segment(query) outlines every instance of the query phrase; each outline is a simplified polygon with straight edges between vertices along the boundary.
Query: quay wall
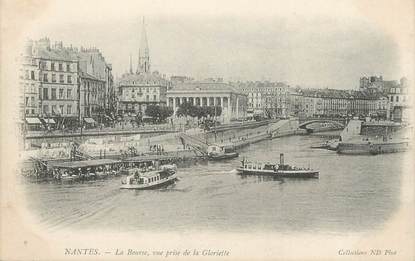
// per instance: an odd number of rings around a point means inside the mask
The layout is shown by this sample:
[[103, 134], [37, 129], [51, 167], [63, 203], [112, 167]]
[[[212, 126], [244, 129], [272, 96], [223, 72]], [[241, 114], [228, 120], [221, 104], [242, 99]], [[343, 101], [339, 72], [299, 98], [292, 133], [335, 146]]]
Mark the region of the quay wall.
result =
[[136, 131], [125, 131], [103, 132], [99, 132], [79, 134], [51, 135], [47, 135], [43, 136], [39, 135], [31, 136], [27, 136], [25, 139], [25, 148], [27, 149], [33, 147], [40, 147], [46, 143], [67, 143], [72, 142], [83, 143], [91, 139], [101, 138], [104, 137], [108, 139], [112, 139], [116, 141], [119, 141], [126, 137], [128, 137], [140, 134], [144, 138], [152, 137], [170, 133], [175, 133], [175, 131], [160, 130], [144, 131]]
[[[132, 134], [100, 137], [89, 138], [82, 143], [80, 147], [80, 151], [92, 157], [117, 157], [128, 150], [129, 147], [134, 147], [138, 154], [149, 153], [150, 149], [154, 145], [163, 145], [163, 152], [171, 152], [183, 150], [184, 148], [179, 138], [180, 133], [176, 132], [174, 133], [165, 133], [161, 135], [156, 135], [156, 133], [145, 135], [140, 134], [140, 138], [131, 140], [122, 139], [122, 137], [128, 137], [133, 138]], [[276, 122], [271, 122], [266, 125], [253, 128], [242, 127], [208, 132], [198, 129], [193, 129], [186, 131], [187, 134], [198, 138], [209, 143], [226, 144], [233, 144], [238, 148], [242, 147], [255, 142], [270, 138], [271, 134], [275, 137], [280, 137], [288, 135], [303, 134], [302, 130], [298, 130], [298, 120], [283, 120]], [[62, 159], [69, 158], [70, 152], [70, 145], [65, 147], [52, 149], [47, 148], [25, 151], [22, 152], [22, 161], [29, 160], [30, 157], [47, 159], [54, 158]], [[68, 142], [68, 140], [58, 140], [62, 142]]]

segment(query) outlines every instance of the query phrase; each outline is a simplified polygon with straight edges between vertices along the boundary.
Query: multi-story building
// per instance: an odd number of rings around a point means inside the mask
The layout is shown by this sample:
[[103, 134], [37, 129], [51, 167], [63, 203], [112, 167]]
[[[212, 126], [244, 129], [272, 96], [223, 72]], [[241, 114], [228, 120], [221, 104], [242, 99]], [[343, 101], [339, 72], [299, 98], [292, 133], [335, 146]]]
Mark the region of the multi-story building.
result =
[[47, 124], [56, 124], [56, 121], [65, 121], [68, 123], [78, 120], [78, 111], [79, 103], [78, 99], [79, 91], [79, 62], [76, 56], [71, 52], [62, 48], [62, 44], [56, 44], [52, 47], [48, 38], [43, 38], [36, 42], [32, 48], [32, 58], [35, 60], [39, 70], [39, 80], [40, 78], [39, 95], [39, 117]]
[[413, 92], [412, 92], [407, 79], [402, 77], [399, 84], [389, 89], [388, 97], [390, 104], [390, 109], [389, 116], [391, 120], [398, 121], [408, 121], [410, 117], [410, 111], [411, 109]]
[[153, 72], [150, 71], [150, 59], [149, 50], [145, 26], [143, 21], [143, 25], [137, 70], [134, 74], [130, 58], [130, 70], [121, 77], [118, 81], [118, 113], [139, 113], [143, 115], [145, 114], [146, 107], [151, 104], [154, 105], [166, 105], [166, 95], [167, 89], [170, 85], [170, 83], [164, 76], [160, 75], [157, 71]]
[[270, 117], [284, 117], [288, 115], [289, 93], [289, 86], [283, 83], [277, 82], [240, 82], [232, 83], [238, 90], [247, 95], [248, 99], [248, 110], [261, 112]]
[[94, 123], [98, 121], [102, 122], [105, 108], [105, 89], [106, 85], [105, 81], [87, 73], [81, 71], [79, 79], [80, 79], [79, 104], [79, 115], [80, 119], [87, 123]]
[[[22, 59], [22, 83], [25, 87], [23, 89], [24, 118], [31, 118], [25, 121], [29, 124], [41, 124], [48, 125], [52, 124], [73, 125], [83, 124], [85, 117], [91, 117], [97, 119], [107, 107], [105, 98], [110, 96], [109, 91], [113, 90], [111, 68], [97, 48], [87, 49], [82, 48], [79, 52], [77, 48], [69, 47], [64, 47], [61, 41], [52, 45], [47, 37], [34, 42], [28, 40]], [[95, 120], [89, 119], [90, 122]]]
[[40, 111], [39, 104], [39, 89], [41, 85], [41, 76], [39, 66], [37, 60], [33, 58], [32, 51], [33, 41], [28, 41], [26, 44], [25, 49], [21, 58], [20, 64], [21, 64], [19, 75], [20, 79], [20, 93], [21, 97], [20, 112], [20, 119], [28, 118], [28, 121], [35, 122], [39, 122], [39, 119], [33, 119], [38, 116]]
[[334, 117], [357, 116], [375, 116], [385, 118], [387, 114], [388, 102], [387, 98], [380, 93], [375, 93], [358, 91], [327, 89], [301, 89], [296, 92], [291, 93], [291, 106], [292, 114], [302, 117]]
[[229, 84], [221, 82], [214, 82], [210, 81], [206, 82], [195, 82], [187, 82], [174, 85], [171, 89], [167, 91], [167, 106], [173, 107], [174, 113], [183, 102], [189, 102], [197, 106], [221, 106], [222, 110], [221, 116], [218, 118], [224, 122], [228, 122], [233, 120], [246, 118], [247, 100], [247, 95], [234, 88]]
[[99, 49], [94, 47], [90, 48], [85, 48], [81, 47], [80, 50], [72, 50], [79, 59], [80, 75], [80, 120], [86, 118], [89, 123], [95, 121], [103, 122], [113, 112], [115, 112], [114, 103], [115, 94], [113, 84], [112, 68], [111, 64], [108, 64]]

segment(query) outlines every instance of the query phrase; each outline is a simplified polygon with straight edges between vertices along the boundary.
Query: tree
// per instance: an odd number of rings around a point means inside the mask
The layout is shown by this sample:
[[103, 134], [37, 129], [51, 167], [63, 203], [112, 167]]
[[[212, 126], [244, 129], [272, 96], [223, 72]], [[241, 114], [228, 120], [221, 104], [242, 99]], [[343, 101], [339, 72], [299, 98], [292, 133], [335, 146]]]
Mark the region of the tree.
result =
[[194, 105], [190, 104], [192, 103], [185, 102], [181, 104], [180, 103], [179, 107], [176, 112], [176, 115], [180, 117], [183, 116], [190, 116], [194, 114], [194, 109], [195, 111]]
[[148, 105], [145, 112], [146, 115], [153, 118], [153, 121], [158, 122], [162, 122], [166, 120], [169, 117], [173, 115], [173, 109], [170, 107], [154, 105]]
[[222, 111], [222, 107], [220, 106], [209, 106], [207, 110], [207, 115], [211, 117], [216, 117], [214, 116], [219, 117], [221, 115]]
[[211, 118], [220, 116], [222, 113], [222, 107], [220, 106], [199, 106], [186, 102], [185, 102], [181, 104], [180, 105], [176, 112], [176, 115], [180, 117], [180, 116], [184, 116], [197, 117], [198, 119], [210, 117]]

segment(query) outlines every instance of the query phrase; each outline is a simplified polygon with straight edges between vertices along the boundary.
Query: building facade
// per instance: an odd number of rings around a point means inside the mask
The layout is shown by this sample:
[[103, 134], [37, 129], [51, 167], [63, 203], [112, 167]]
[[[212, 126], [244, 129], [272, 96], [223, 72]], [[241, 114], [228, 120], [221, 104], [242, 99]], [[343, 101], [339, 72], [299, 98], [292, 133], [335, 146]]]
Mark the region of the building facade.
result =
[[79, 103], [80, 105], [79, 110], [79, 114], [80, 120], [86, 123], [102, 122], [105, 108], [105, 98], [106, 82], [94, 76], [84, 72], [80, 72], [80, 84]]
[[56, 43], [52, 47], [48, 38], [43, 38], [38, 41], [31, 47], [32, 51], [32, 58], [38, 67], [40, 85], [38, 89], [38, 110], [40, 119], [48, 124], [56, 124], [60, 121], [72, 122], [78, 120], [79, 94], [79, 61], [76, 56], [72, 52], [62, 48], [61, 43]]
[[30, 40], [27, 42], [22, 56], [21, 69], [22, 101], [22, 116], [28, 124], [54, 125], [66, 126], [84, 124], [84, 116], [98, 118], [110, 107], [105, 97], [110, 97], [113, 90], [113, 82], [111, 65], [107, 64], [99, 50], [95, 48], [78, 50], [77, 48], [63, 46], [62, 42], [56, 42], [53, 46], [47, 37], [34, 42]]
[[40, 69], [38, 64], [39, 60], [35, 59], [32, 54], [33, 41], [27, 41], [26, 44], [25, 49], [22, 55], [20, 63], [21, 65], [19, 73], [20, 99], [20, 106], [19, 118], [22, 119], [36, 117], [40, 114], [41, 110], [39, 106], [39, 91], [41, 91], [41, 76]]
[[228, 84], [219, 82], [188, 82], [175, 85], [171, 89], [167, 91], [167, 106], [172, 107], [175, 113], [180, 105], [185, 102], [189, 102], [197, 106], [221, 106], [222, 110], [221, 116], [219, 117], [222, 122], [229, 122], [232, 120], [242, 119], [246, 117], [246, 111], [248, 103], [247, 95], [240, 92]]
[[133, 71], [131, 57], [130, 60], [130, 68], [128, 72], [122, 75], [117, 84], [118, 86], [118, 113], [124, 114], [129, 113], [144, 115], [148, 105], [155, 105], [166, 106], [166, 93], [170, 83], [167, 79], [156, 71], [152, 72], [150, 70], [150, 55], [145, 25], [143, 20], [143, 25], [141, 38], [141, 42], [139, 50], [139, 56], [137, 69], [135, 73]]
[[248, 99], [248, 110], [252, 111], [256, 111], [262, 113], [266, 116], [274, 118], [275, 117], [284, 117], [288, 116], [289, 96], [289, 86], [283, 83], [277, 82], [267, 82], [240, 82], [232, 83], [233, 86], [241, 92], [247, 95]]
[[301, 89], [291, 93], [291, 103], [290, 107], [292, 111], [292, 115], [303, 117], [327, 117], [331, 118], [335, 117], [366, 116], [373, 116], [387, 119], [387, 111], [389, 106], [387, 97], [380, 93], [374, 92], [375, 93], [349, 90], [321, 89]]
[[406, 121], [410, 120], [410, 115], [412, 107], [413, 97], [413, 93], [412, 88], [410, 88], [408, 80], [405, 78], [401, 78], [399, 84], [389, 89], [388, 95], [388, 99], [390, 104], [389, 111], [389, 116], [391, 120], [396, 121]]

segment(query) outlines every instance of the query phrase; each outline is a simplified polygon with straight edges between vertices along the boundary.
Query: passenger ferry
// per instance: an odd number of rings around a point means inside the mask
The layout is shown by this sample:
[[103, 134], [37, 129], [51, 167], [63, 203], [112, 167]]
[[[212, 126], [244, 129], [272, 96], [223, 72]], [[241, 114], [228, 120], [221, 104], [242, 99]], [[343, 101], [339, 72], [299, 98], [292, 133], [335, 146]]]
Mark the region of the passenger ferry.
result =
[[284, 154], [280, 154], [280, 162], [281, 163], [277, 164], [258, 162], [253, 162], [245, 160], [246, 159], [242, 160], [242, 166], [237, 169], [240, 174], [249, 175], [270, 175], [279, 177], [296, 178], [319, 178], [319, 171], [313, 170], [309, 168], [300, 168], [286, 164], [284, 164]]
[[121, 189], [150, 189], [166, 185], [173, 183], [178, 179], [176, 174], [177, 168], [175, 164], [170, 165], [164, 165], [160, 166], [156, 171], [151, 168], [147, 170], [145, 169], [140, 169], [136, 168], [131, 170], [133, 173], [126, 178], [126, 179], [122, 181]]

